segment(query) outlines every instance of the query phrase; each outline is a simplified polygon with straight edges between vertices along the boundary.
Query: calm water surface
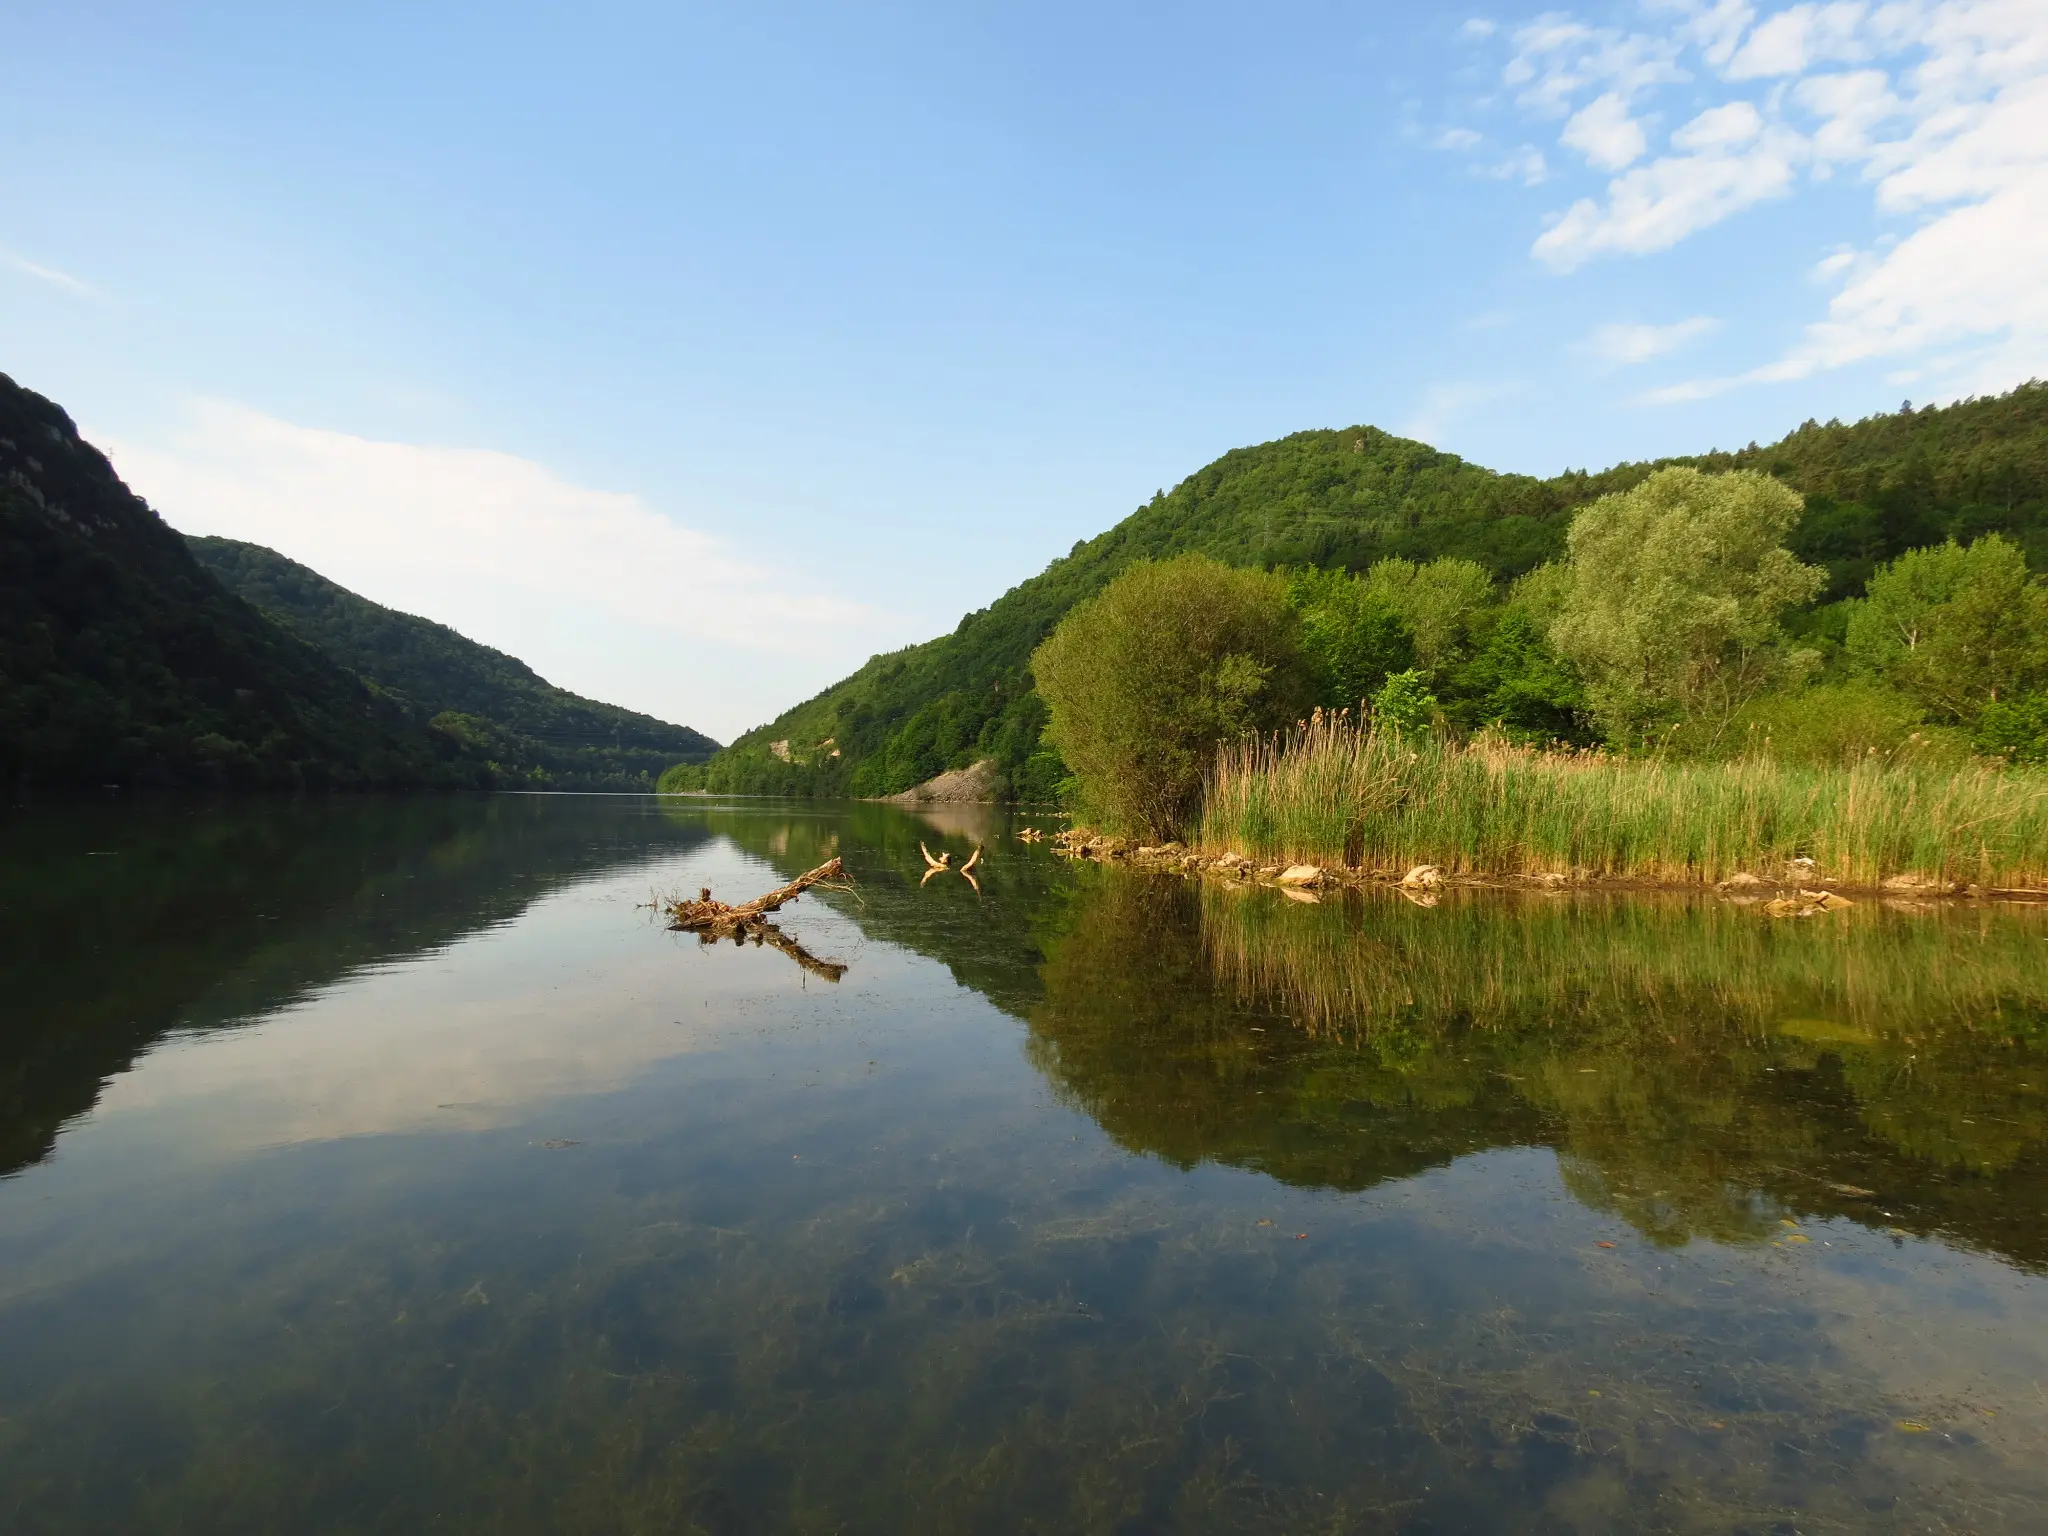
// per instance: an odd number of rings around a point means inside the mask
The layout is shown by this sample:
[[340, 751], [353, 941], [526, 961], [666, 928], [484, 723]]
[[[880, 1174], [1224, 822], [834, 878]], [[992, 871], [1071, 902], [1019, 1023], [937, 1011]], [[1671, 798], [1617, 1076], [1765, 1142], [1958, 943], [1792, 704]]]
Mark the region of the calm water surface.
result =
[[[1060, 862], [991, 819], [929, 820], [881, 807], [507, 798], [18, 807], [0, 816], [0, 1518], [6, 1531], [1362, 1531], [2042, 1531], [2048, 1517], [2048, 910], [1878, 906], [1789, 925], [1723, 902], [1467, 893], [1424, 908], [1382, 892], [1305, 903]], [[784, 930], [846, 973], [835, 984], [771, 948], [702, 945], [651, 920], [651, 892], [756, 894], [838, 852], [859, 888], [787, 908]], [[960, 850], [988, 840], [979, 892], [952, 874], [921, 885], [918, 839]]]

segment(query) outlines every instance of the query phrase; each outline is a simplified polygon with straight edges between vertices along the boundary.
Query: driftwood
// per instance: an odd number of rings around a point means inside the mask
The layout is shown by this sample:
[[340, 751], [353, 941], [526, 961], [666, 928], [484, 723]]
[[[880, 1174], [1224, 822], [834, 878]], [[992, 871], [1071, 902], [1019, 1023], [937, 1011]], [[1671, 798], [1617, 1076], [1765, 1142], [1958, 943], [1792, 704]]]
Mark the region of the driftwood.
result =
[[697, 899], [672, 902], [667, 909], [672, 928], [683, 931], [708, 932], [715, 937], [725, 937], [773, 912], [814, 886], [837, 879], [843, 875], [843, 860], [835, 858], [790, 883], [750, 902], [735, 906], [713, 900], [709, 888], [702, 888]]
[[950, 852], [943, 852], [935, 857], [921, 840], [919, 846], [928, 869], [920, 884], [928, 883], [936, 875], [949, 872], [961, 874], [979, 895], [979, 886], [972, 873], [981, 858], [983, 850], [979, 844], [964, 863], [956, 868], [951, 862], [952, 856]]
[[807, 971], [836, 983], [847, 971], [846, 965], [816, 958], [766, 918], [813, 887], [833, 884], [843, 876], [843, 860], [835, 858], [790, 883], [743, 905], [730, 905], [713, 899], [709, 888], [701, 888], [697, 899], [672, 901], [666, 908], [672, 930], [694, 932], [707, 944], [730, 938], [737, 944], [767, 945], [788, 955]]

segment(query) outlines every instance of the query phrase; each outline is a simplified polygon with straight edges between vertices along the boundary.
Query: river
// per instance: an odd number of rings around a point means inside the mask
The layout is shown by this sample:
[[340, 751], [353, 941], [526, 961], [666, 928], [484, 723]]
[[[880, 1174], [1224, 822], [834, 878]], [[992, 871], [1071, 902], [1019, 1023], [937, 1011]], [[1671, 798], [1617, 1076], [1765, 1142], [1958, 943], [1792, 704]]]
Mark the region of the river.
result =
[[[1426, 905], [1383, 890], [1304, 900], [1063, 861], [1000, 812], [615, 796], [31, 803], [0, 815], [0, 1519], [8, 1532], [2040, 1531], [2048, 1508], [2048, 909], [1873, 903], [1790, 923], [1719, 899], [1463, 890]], [[748, 898], [838, 854], [854, 889], [804, 897], [777, 919], [838, 981], [778, 950], [669, 933], [648, 904], [663, 893]], [[918, 841], [984, 861], [925, 881]]]

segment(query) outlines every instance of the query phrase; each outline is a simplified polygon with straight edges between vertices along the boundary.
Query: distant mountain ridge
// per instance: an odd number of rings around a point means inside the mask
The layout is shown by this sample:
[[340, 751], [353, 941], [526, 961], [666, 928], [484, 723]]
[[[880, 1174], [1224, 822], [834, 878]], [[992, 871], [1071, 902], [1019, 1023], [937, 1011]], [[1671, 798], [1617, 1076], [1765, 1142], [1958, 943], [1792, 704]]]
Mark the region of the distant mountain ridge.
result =
[[484, 786], [489, 770], [451, 738], [423, 730], [347, 671], [258, 614], [199, 567], [181, 537], [125, 486], [60, 407], [0, 374], [0, 781], [52, 784], [140, 784], [259, 788]]
[[1830, 571], [1826, 601], [1856, 594], [1876, 565], [1918, 545], [1999, 532], [2019, 543], [2036, 569], [2048, 568], [2048, 385], [2033, 381], [2006, 394], [1915, 411], [1910, 405], [1851, 424], [1808, 421], [1775, 444], [1540, 478], [1496, 472], [1371, 427], [1310, 431], [1227, 453], [960, 622], [952, 634], [871, 659], [854, 674], [734, 741], [703, 769], [670, 776], [672, 787], [812, 795], [887, 795], [985, 757], [997, 760], [1012, 796], [1048, 797], [1060, 765], [1037, 745], [1045, 711], [1028, 674], [1030, 653], [1063, 616], [1133, 562], [1196, 551], [1234, 565], [1365, 568], [1381, 558], [1467, 557], [1508, 579], [1560, 554], [1573, 512], [1602, 495], [1630, 488], [1664, 464], [1762, 469], [1806, 495], [1806, 512], [1791, 541], [1795, 554]]
[[522, 661], [463, 636], [446, 625], [384, 607], [263, 546], [218, 537], [186, 536], [193, 554], [225, 587], [330, 658], [374, 685], [418, 722], [461, 737], [513, 776], [557, 788], [644, 789], [671, 763], [704, 761], [720, 744], [696, 730], [579, 696], [548, 683]]
[[558, 690], [521, 662], [429, 621], [384, 609], [265, 548], [223, 540], [187, 541], [126, 486], [60, 407], [0, 373], [0, 783], [282, 789], [440, 787], [646, 790], [666, 765], [704, 759], [718, 744], [699, 732]]

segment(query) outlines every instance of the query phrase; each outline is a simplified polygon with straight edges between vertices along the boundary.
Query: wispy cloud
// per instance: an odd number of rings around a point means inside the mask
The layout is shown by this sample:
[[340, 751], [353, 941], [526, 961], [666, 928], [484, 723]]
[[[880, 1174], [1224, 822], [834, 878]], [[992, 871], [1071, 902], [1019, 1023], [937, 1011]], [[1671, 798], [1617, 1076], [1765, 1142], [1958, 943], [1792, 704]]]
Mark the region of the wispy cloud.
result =
[[1721, 321], [1707, 316], [1694, 316], [1671, 324], [1611, 323], [1601, 326], [1576, 346], [1577, 350], [1611, 366], [1620, 367], [1637, 365], [1677, 351], [1697, 339], [1719, 329]]
[[96, 290], [89, 284], [65, 272], [33, 262], [11, 252], [0, 255], [7, 265], [24, 274], [80, 297], [96, 296]]
[[[1552, 11], [1516, 31], [1501, 76], [1532, 119], [1559, 123], [1557, 141], [1611, 176], [1601, 191], [1571, 200], [1533, 241], [1532, 255], [1560, 273], [1599, 259], [1651, 255], [1812, 182], [1848, 171], [1874, 188], [1877, 215], [1912, 222], [1861, 251], [1841, 246], [1821, 261], [1814, 275], [1836, 289], [1826, 312], [1781, 356], [1739, 374], [1669, 386], [1645, 399], [1690, 399], [1878, 358], [1930, 353], [1921, 366], [1950, 372], [1959, 388], [1996, 388], [2048, 370], [2048, 13], [2042, 0], [1830, 0], [1771, 6], [1740, 0], [1645, 0], [1644, 14], [1669, 21], [1640, 31], [1593, 24]], [[1657, 105], [1681, 82], [1693, 111], [1658, 149], [1651, 140]]]
[[1518, 147], [1502, 160], [1474, 167], [1480, 174], [1501, 180], [1518, 180], [1527, 186], [1537, 186], [1549, 179], [1549, 167], [1541, 150], [1532, 145], [1525, 144]]
[[[581, 486], [530, 460], [494, 450], [406, 444], [295, 424], [237, 404], [196, 402], [182, 428], [157, 442], [103, 441], [124, 477], [178, 528], [269, 545], [371, 599], [432, 618], [528, 661], [554, 682], [724, 734], [743, 727], [765, 672], [781, 691], [804, 680], [819, 687], [877, 649], [913, 638], [871, 609], [807, 587], [786, 570], [744, 559], [722, 540], [667, 517], [633, 494]], [[718, 674], [753, 680], [727, 689]]]

